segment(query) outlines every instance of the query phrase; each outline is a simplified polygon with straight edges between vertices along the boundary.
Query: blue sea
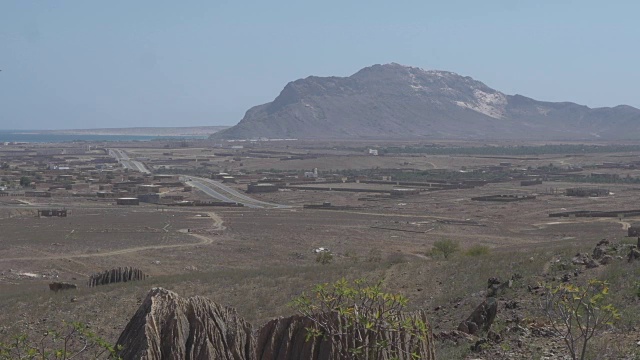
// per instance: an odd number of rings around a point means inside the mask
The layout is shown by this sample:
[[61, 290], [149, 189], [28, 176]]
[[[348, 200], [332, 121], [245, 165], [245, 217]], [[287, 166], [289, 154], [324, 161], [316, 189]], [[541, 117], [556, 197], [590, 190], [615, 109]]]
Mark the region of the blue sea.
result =
[[55, 143], [64, 142], [85, 141], [90, 142], [113, 141], [148, 141], [156, 139], [203, 139], [207, 137], [199, 137], [195, 136], [191, 137], [146, 136], [124, 135], [73, 135], [51, 134], [30, 133], [29, 131], [22, 131], [0, 130], [0, 142], [18, 142], [41, 143]]

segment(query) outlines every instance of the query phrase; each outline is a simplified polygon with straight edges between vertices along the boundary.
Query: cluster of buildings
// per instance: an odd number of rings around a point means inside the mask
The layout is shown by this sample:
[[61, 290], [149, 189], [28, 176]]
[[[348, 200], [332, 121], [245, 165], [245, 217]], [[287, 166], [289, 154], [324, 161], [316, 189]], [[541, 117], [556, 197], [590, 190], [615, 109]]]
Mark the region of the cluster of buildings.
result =
[[127, 202], [142, 202], [157, 203], [182, 201], [191, 188], [183, 184], [177, 175], [153, 175], [127, 171], [113, 158], [108, 153], [107, 149], [93, 148], [88, 146], [57, 148], [39, 148], [37, 144], [30, 148], [28, 144], [1, 150], [0, 156], [0, 197], [25, 197], [36, 198], [69, 197], [105, 199], [119, 203], [128, 203], [117, 199], [136, 199]]

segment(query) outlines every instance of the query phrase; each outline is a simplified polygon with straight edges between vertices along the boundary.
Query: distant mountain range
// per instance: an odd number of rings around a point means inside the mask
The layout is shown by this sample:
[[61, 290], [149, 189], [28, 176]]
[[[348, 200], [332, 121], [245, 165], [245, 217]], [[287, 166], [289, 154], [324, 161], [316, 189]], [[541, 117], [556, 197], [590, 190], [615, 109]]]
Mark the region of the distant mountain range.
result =
[[430, 71], [393, 63], [367, 67], [348, 77], [309, 77], [288, 83], [277, 98], [272, 102], [251, 108], [237, 125], [211, 135], [213, 139], [282, 138], [317, 139], [530, 139], [553, 140], [640, 139], [640, 109], [622, 105], [611, 108], [593, 108], [569, 102], [543, 102], [519, 95], [507, 95], [471, 78], [445, 71]]

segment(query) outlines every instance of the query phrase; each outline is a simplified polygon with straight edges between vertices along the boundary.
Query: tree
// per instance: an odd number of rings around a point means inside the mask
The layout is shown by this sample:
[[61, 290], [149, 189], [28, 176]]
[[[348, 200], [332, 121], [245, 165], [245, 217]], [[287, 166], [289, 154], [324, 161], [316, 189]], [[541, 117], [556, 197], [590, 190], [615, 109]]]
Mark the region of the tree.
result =
[[20, 185], [24, 187], [26, 187], [30, 185], [31, 184], [31, 180], [30, 177], [26, 176], [22, 176], [20, 179]]
[[[293, 300], [293, 306], [305, 317], [311, 320], [313, 325], [307, 328], [307, 340], [320, 337], [331, 342], [333, 348], [342, 359], [375, 359], [408, 357], [415, 359], [420, 358], [420, 345], [426, 343], [430, 334], [427, 321], [420, 317], [403, 316], [402, 312], [409, 300], [402, 295], [382, 292], [381, 282], [372, 285], [361, 279], [350, 282], [344, 278], [334, 283], [324, 283], [315, 286], [310, 294], [303, 294]], [[398, 339], [407, 343], [399, 347]]]
[[54, 330], [49, 330], [36, 340], [34, 340], [23, 334], [15, 337], [12, 342], [6, 343], [0, 342], [0, 360], [12, 360], [16, 359], [25, 360], [66, 360], [75, 358], [90, 359], [99, 359], [103, 358], [114, 359], [121, 359], [116, 353], [122, 348], [111, 345], [91, 331], [85, 324], [74, 322], [65, 325], [66, 329], [62, 334]]
[[609, 287], [606, 282], [592, 279], [583, 287], [571, 284], [562, 284], [555, 287], [548, 287], [544, 303], [544, 309], [555, 331], [562, 336], [566, 346], [573, 360], [585, 359], [588, 342], [606, 326], [611, 324], [621, 316], [618, 311], [612, 304], [604, 304], [609, 292]]
[[434, 242], [433, 247], [431, 251], [432, 254], [441, 254], [447, 260], [451, 255], [459, 250], [459, 243], [448, 239], [444, 239], [440, 240]]

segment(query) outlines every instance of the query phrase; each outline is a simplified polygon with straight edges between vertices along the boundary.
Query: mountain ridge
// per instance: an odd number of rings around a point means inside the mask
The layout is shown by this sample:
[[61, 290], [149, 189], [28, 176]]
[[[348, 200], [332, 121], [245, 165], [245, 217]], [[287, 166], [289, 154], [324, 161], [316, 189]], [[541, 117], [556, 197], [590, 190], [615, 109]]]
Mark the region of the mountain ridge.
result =
[[321, 77], [313, 76], [289, 82], [272, 102], [252, 107], [237, 125], [212, 135], [214, 139], [270, 138], [331, 139], [358, 139], [371, 138], [390, 139], [437, 138], [456, 139], [515, 139], [572, 140], [640, 138], [640, 110], [627, 105], [593, 108], [571, 102], [554, 102], [540, 101], [521, 95], [508, 95], [491, 88], [480, 81], [448, 71], [430, 70], [393, 63], [366, 67], [347, 77]]

